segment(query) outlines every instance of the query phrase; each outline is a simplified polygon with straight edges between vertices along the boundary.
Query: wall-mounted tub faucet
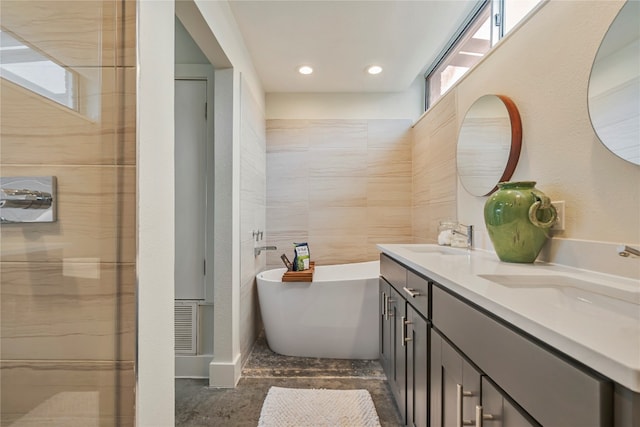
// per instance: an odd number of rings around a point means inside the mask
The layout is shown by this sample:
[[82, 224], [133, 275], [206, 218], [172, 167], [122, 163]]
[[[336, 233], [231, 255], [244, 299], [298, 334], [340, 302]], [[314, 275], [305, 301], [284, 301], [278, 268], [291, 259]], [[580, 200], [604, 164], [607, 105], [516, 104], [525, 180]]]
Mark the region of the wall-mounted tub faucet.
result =
[[633, 256], [636, 257], [640, 257], [640, 250], [639, 250], [625, 245], [621, 245], [617, 247], [617, 251], [620, 256], [625, 257]]
[[0, 190], [0, 208], [40, 209], [48, 209], [51, 205], [53, 201], [52, 195], [48, 192], [22, 189], [12, 189], [4, 188]]
[[260, 255], [262, 251], [273, 250], [277, 250], [277, 247], [275, 246], [262, 246], [260, 247], [255, 247], [254, 250], [254, 256], [256, 257]]
[[56, 211], [55, 203], [57, 198], [56, 193], [56, 177], [52, 176], [35, 176], [21, 177], [0, 177], [0, 223], [5, 224], [30, 223], [45, 222], [52, 222], [56, 221]]

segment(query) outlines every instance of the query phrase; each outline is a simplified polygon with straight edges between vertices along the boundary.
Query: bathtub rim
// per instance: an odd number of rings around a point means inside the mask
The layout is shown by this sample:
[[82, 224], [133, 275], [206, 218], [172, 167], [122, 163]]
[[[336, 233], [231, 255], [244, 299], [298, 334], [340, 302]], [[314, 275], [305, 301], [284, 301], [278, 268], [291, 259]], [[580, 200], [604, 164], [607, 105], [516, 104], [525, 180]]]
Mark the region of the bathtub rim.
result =
[[[321, 283], [344, 282], [356, 280], [378, 279], [380, 270], [380, 260], [366, 261], [351, 263], [324, 265], [315, 266], [315, 273], [312, 282], [283, 282], [281, 279], [286, 270], [284, 267], [267, 269], [255, 275], [256, 280], [266, 283], [272, 283], [289, 285], [296, 283]], [[364, 273], [346, 277], [339, 274], [330, 274], [335, 273], [343, 272], [347, 268], [358, 268], [364, 271], [367, 267], [372, 269]], [[374, 264], [377, 267], [373, 268]]]

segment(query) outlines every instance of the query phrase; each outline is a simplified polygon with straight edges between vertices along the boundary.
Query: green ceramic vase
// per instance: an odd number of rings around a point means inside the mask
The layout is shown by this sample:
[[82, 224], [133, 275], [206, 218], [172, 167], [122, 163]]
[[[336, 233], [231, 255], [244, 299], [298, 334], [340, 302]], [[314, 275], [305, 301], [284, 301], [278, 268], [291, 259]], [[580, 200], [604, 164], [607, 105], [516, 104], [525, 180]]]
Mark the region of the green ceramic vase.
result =
[[498, 184], [498, 190], [489, 197], [484, 208], [484, 216], [487, 230], [499, 259], [506, 262], [523, 263], [533, 263], [549, 236], [549, 230], [556, 220], [557, 213], [547, 196], [535, 188], [536, 181], [523, 181], [521, 182], [503, 182]]

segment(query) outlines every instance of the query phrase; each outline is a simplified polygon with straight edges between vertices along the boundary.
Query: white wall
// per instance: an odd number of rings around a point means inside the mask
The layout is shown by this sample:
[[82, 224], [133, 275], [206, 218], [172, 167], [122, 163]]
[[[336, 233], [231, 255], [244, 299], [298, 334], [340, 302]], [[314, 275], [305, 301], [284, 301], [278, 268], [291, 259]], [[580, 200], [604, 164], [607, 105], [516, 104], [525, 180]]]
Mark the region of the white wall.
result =
[[[261, 83], [237, 25], [233, 14], [226, 0], [215, 1], [203, 0], [193, 0], [210, 28], [218, 43], [232, 64], [236, 73], [242, 73], [243, 77], [246, 81], [247, 89], [253, 94], [260, 109], [264, 111], [264, 93]], [[238, 78], [236, 84], [237, 91], [240, 88], [239, 79]]]
[[[459, 125], [466, 110], [477, 97], [487, 93], [501, 93], [510, 96], [519, 108], [523, 129], [523, 144], [521, 156], [512, 180], [536, 180], [537, 186], [554, 200], [566, 200], [566, 229], [562, 237], [603, 241], [615, 241], [637, 243], [640, 239], [640, 192], [637, 187], [640, 180], [640, 168], [616, 157], [601, 144], [590, 123], [587, 104], [588, 83], [591, 67], [601, 40], [623, 2], [575, 2], [551, 1], [460, 84], [457, 92]], [[459, 215], [480, 225], [480, 215], [485, 199], [471, 196], [459, 188]]]
[[174, 275], [174, 209], [166, 207], [173, 207], [174, 193], [174, 114], [174, 3], [143, 0], [138, 3], [138, 58], [137, 113], [138, 148], [137, 153], [138, 193], [138, 250], [137, 267], [138, 329], [137, 340], [138, 348], [136, 402], [136, 425], [143, 427], [174, 426], [174, 327], [173, 323]]
[[[136, 398], [136, 423], [140, 426], [174, 426], [174, 392], [173, 305], [174, 225], [173, 209], [165, 208], [172, 205], [174, 184], [173, 174], [174, 162], [173, 150], [174, 44], [175, 4], [169, 1], [141, 0], [138, 4], [138, 124], [138, 313], [138, 376]], [[221, 386], [233, 386], [240, 375], [240, 222], [240, 155], [242, 140], [240, 136], [241, 122], [241, 74], [245, 90], [252, 96], [259, 111], [264, 111], [264, 94], [227, 2], [195, 1], [214, 38], [210, 43], [221, 47], [233, 68], [216, 74], [216, 83], [228, 84], [229, 109], [220, 111], [232, 125], [215, 137], [227, 141], [228, 155], [232, 160], [227, 178], [230, 194], [229, 223], [226, 227], [232, 242], [229, 254], [229, 280], [222, 284], [217, 303], [225, 320], [220, 326], [224, 333], [215, 333], [224, 341], [216, 343], [216, 355], [220, 364], [212, 369], [215, 375], [220, 375]], [[260, 114], [254, 126], [260, 127]]]
[[[247, 306], [254, 306], [250, 282], [243, 287], [242, 279], [250, 269], [254, 275], [257, 269], [253, 264], [253, 251], [246, 248], [249, 230], [241, 226], [242, 213], [244, 209], [255, 205], [256, 197], [264, 199], [264, 169], [260, 173], [253, 169], [255, 162], [246, 160], [255, 157], [264, 157], [264, 137], [256, 139], [256, 135], [264, 134], [264, 92], [227, 2], [196, 0], [194, 2], [219, 45], [233, 67], [233, 97], [231, 154], [233, 168], [231, 176], [232, 199], [231, 225], [231, 281], [216, 282], [216, 301], [214, 305], [215, 326], [214, 339], [214, 358], [210, 370], [210, 385], [217, 387], [234, 387], [240, 376], [241, 364], [247, 355], [241, 353], [249, 350], [248, 342], [255, 334], [253, 317], [248, 315]], [[256, 219], [255, 226], [259, 226], [265, 222], [263, 213], [262, 219]], [[258, 178], [241, 181], [243, 177], [253, 174]], [[262, 195], [257, 195], [249, 189], [261, 188]]]
[[424, 79], [420, 75], [406, 91], [395, 93], [267, 93], [266, 98], [266, 119], [339, 119], [343, 120], [354, 119], [410, 119], [414, 121], [418, 119], [424, 110]]
[[196, 64], [211, 65], [211, 62], [206, 57], [194, 41], [190, 34], [189, 34], [180, 20], [176, 16], [175, 23], [176, 21], [175, 30], [175, 64]]
[[[520, 28], [501, 41], [491, 53], [438, 103], [454, 103], [458, 130], [468, 108], [478, 98], [486, 94], [501, 94], [509, 96], [517, 105], [522, 119], [523, 145], [519, 163], [511, 180], [531, 180], [553, 200], [564, 200], [566, 204], [566, 230], [555, 235], [541, 257], [552, 262], [573, 263], [584, 268], [605, 268], [607, 263], [618, 274], [640, 275], [638, 265], [618, 257], [612, 245], [623, 243], [640, 245], [640, 168], [615, 156], [601, 144], [590, 123], [587, 102], [588, 84], [591, 66], [601, 41], [623, 2], [619, 1], [562, 1], [551, 0]], [[478, 247], [492, 249], [484, 223], [483, 210], [487, 198], [470, 196], [459, 183], [457, 189], [457, 213], [459, 222], [476, 225], [476, 242]], [[439, 121], [438, 116], [427, 112], [421, 121]], [[596, 251], [596, 257], [586, 257], [586, 245]], [[585, 241], [605, 242], [611, 245], [581, 244]]]

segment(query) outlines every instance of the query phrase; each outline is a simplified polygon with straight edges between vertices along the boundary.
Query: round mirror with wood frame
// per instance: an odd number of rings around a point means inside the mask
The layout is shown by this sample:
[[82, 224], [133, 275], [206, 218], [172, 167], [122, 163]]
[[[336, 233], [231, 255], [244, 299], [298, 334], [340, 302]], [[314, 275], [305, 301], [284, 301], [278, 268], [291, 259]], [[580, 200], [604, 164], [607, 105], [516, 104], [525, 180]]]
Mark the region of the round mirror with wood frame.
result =
[[522, 127], [519, 113], [513, 101], [504, 95], [484, 95], [476, 100], [468, 110], [460, 128], [457, 145], [457, 172], [461, 182], [466, 191], [475, 196], [487, 196], [495, 191], [499, 182], [508, 181], [512, 176], [518, 161], [521, 149], [522, 139]]

